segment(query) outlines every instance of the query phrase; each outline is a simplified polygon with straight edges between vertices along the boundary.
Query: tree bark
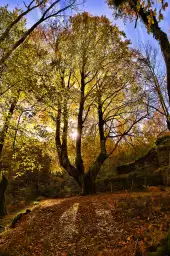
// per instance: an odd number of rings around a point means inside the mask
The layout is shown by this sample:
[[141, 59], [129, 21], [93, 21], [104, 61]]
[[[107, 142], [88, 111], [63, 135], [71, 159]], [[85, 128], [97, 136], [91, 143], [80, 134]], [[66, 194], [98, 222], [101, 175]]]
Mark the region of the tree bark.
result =
[[87, 174], [84, 175], [83, 184], [83, 194], [92, 194], [96, 193], [96, 186], [95, 182], [98, 174], [100, 170], [102, 165], [104, 162], [108, 157], [106, 150], [106, 139], [104, 133], [104, 124], [102, 107], [101, 98], [100, 92], [99, 91], [98, 100], [98, 114], [99, 124], [98, 122], [100, 141], [100, 152], [98, 156], [92, 165], [89, 169]]
[[[0, 135], [0, 171], [1, 173], [2, 163], [2, 153], [6, 136], [6, 135], [8, 131], [10, 122], [14, 112], [15, 108], [16, 107], [19, 95], [13, 99], [8, 112], [3, 128]], [[0, 182], [0, 217], [4, 216], [8, 213], [6, 211], [5, 200], [5, 192], [7, 188], [8, 184], [8, 181], [2, 173], [2, 178]]]
[[83, 176], [82, 191], [82, 195], [88, 195], [95, 194], [96, 192], [96, 188], [95, 179], [93, 179], [92, 174], [93, 173], [89, 172]]
[[6, 215], [7, 215], [5, 200], [5, 194], [8, 184], [8, 180], [4, 177], [6, 176], [2, 175], [2, 178], [0, 182], [0, 217], [2, 217]]
[[77, 169], [79, 170], [80, 174], [83, 174], [84, 172], [84, 166], [82, 157], [81, 152], [82, 139], [83, 123], [83, 118], [84, 106], [85, 82], [85, 75], [84, 70], [82, 70], [81, 75], [81, 90], [80, 99], [79, 110], [77, 124], [77, 130], [76, 147], [76, 159], [75, 164]]
[[0, 158], [1, 160], [2, 152], [3, 148], [5, 139], [6, 137], [6, 135], [8, 131], [10, 122], [14, 112], [15, 108], [17, 104], [19, 95], [18, 96], [13, 98], [6, 118], [4, 124], [3, 128], [0, 134]]
[[68, 157], [67, 146], [67, 142], [68, 124], [68, 120], [67, 105], [66, 103], [67, 99], [64, 100], [64, 104], [63, 119], [64, 123], [62, 137], [62, 142], [61, 139], [61, 120], [62, 114], [61, 107], [62, 101], [61, 96], [58, 100], [58, 111], [56, 119], [56, 135], [55, 137], [57, 152], [59, 160], [60, 166], [64, 168], [70, 176], [74, 178], [80, 187], [81, 187], [80, 175], [78, 171], [70, 162]]

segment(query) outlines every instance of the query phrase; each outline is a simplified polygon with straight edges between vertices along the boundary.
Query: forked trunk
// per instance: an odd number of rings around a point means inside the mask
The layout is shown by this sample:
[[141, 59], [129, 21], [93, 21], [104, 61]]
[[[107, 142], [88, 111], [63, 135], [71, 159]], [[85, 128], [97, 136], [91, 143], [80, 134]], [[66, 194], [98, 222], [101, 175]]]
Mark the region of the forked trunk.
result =
[[97, 175], [99, 172], [102, 165], [107, 158], [108, 156], [106, 152], [106, 139], [104, 133], [104, 124], [103, 115], [101, 97], [100, 92], [99, 90], [98, 99], [98, 115], [99, 121], [98, 128], [99, 126], [100, 144], [100, 152], [98, 156], [91, 166], [90, 167], [88, 173], [83, 176], [83, 180], [82, 193], [83, 195], [87, 195], [96, 193], [96, 186], [95, 182]]
[[2, 217], [6, 215], [7, 215], [5, 200], [5, 193], [8, 185], [8, 181], [4, 175], [2, 175], [2, 178], [0, 182], [0, 217]]

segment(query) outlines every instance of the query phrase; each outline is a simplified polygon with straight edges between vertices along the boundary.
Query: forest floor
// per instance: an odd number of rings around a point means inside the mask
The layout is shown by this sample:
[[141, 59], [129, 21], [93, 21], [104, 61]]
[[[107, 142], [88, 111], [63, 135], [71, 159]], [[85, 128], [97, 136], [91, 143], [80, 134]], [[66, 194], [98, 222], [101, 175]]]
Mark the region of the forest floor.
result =
[[0, 256], [11, 256], [73, 256], [125, 256], [146, 255], [146, 249], [153, 244], [158, 244], [162, 237], [166, 236], [170, 222], [170, 192], [159, 192], [135, 193], [121, 192], [123, 193], [105, 194], [101, 194], [93, 196], [77, 197], [59, 199], [43, 200], [36, 206], [34, 206], [31, 212], [23, 216], [15, 228], [7, 230], [0, 234]]

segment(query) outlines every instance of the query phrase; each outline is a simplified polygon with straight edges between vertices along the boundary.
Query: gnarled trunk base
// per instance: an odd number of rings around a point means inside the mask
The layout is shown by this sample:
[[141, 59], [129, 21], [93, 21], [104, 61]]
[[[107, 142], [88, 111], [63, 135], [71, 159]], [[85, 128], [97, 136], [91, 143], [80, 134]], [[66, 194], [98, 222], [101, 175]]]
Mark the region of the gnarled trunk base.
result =
[[5, 202], [5, 193], [8, 185], [8, 181], [4, 175], [2, 175], [2, 178], [0, 182], [0, 217], [2, 217], [6, 215], [7, 215], [6, 207]]
[[88, 174], [85, 174], [83, 178], [82, 191], [82, 195], [88, 195], [95, 194], [96, 192], [96, 185], [93, 178], [90, 173], [86, 173]]

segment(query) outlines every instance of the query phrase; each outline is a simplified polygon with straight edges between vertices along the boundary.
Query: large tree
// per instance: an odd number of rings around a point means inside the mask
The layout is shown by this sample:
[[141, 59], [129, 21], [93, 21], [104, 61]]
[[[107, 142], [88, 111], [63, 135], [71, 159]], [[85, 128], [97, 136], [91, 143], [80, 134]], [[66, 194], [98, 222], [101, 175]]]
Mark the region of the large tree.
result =
[[[59, 35], [56, 44], [56, 65], [58, 93], [58, 110], [56, 120], [56, 145], [60, 164], [77, 182], [82, 190], [83, 194], [95, 193], [95, 181], [98, 173], [103, 163], [112, 153], [117, 147], [119, 143], [133, 128], [136, 124], [146, 116], [145, 108], [139, 107], [139, 102], [142, 102], [142, 96], [134, 98], [135, 92], [140, 94], [140, 88], [137, 89], [137, 70], [135, 61], [136, 53], [129, 49], [129, 40], [122, 40], [124, 34], [119, 31], [117, 27], [112, 25], [106, 17], [92, 17], [87, 13], [83, 13], [71, 18], [71, 24], [63, 31]], [[99, 137], [99, 152], [91, 165], [85, 171], [82, 148], [82, 142], [88, 132], [92, 133], [94, 128]], [[75, 122], [76, 127], [75, 150], [75, 161], [70, 161], [68, 149], [68, 138], [70, 134], [69, 127], [70, 121]], [[107, 139], [111, 136], [114, 141], [112, 150], [108, 152], [107, 147]], [[72, 108], [74, 112], [73, 116], [71, 113]]]

